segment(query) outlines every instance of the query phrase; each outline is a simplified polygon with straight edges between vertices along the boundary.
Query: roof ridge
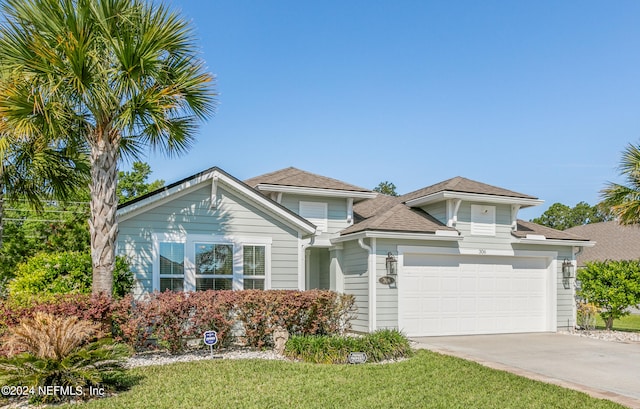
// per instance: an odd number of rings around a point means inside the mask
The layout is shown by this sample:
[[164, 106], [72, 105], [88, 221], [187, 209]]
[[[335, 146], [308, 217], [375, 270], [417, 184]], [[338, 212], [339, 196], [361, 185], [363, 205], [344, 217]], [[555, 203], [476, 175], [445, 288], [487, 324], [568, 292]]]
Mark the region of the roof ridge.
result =
[[507, 197], [531, 199], [536, 199], [538, 198], [498, 186], [459, 176], [457, 176], [410, 192], [401, 196], [404, 202], [414, 199], [437, 193], [448, 191]]
[[291, 166], [273, 171], [258, 175], [252, 177], [245, 180], [245, 182], [250, 181], [257, 178], [261, 178], [271, 176], [284, 171], [290, 170], [300, 170], [292, 166]]

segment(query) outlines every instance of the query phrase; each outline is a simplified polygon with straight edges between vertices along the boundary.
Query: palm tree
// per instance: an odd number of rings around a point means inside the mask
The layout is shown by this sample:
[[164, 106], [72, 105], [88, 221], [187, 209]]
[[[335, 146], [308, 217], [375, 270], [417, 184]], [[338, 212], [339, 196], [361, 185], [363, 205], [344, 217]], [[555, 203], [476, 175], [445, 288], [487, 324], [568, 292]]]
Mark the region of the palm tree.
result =
[[143, 0], [0, 0], [5, 21], [0, 28], [0, 66], [9, 77], [0, 88], [0, 117], [5, 118], [12, 139], [32, 141], [44, 138], [50, 141], [65, 141], [82, 136], [90, 155], [91, 175], [90, 229], [93, 270], [93, 292], [111, 294], [118, 224], [116, 219], [117, 201], [116, 190], [118, 161], [123, 154], [138, 158], [144, 146], [170, 155], [185, 152], [192, 144], [197, 123], [212, 114], [214, 105], [213, 78], [204, 68], [203, 62], [198, 58], [192, 29], [184, 19], [163, 5], [147, 3]]
[[[49, 145], [42, 146], [32, 143], [26, 143], [18, 141], [7, 147], [0, 148], [0, 249], [3, 244], [2, 238], [4, 231], [4, 206], [5, 200], [25, 199], [31, 207], [38, 211], [43, 210], [43, 202], [47, 200], [64, 201], [77, 194], [85, 188], [89, 179], [89, 166], [87, 154], [79, 146], [71, 145], [54, 147]], [[7, 142], [10, 138], [0, 137], [0, 141]]]
[[620, 173], [626, 179], [626, 184], [608, 183], [606, 187], [601, 191], [601, 196], [603, 200], [601, 204], [604, 208], [609, 208], [620, 224], [627, 225], [640, 223], [640, 146], [629, 144], [623, 153], [619, 167]]

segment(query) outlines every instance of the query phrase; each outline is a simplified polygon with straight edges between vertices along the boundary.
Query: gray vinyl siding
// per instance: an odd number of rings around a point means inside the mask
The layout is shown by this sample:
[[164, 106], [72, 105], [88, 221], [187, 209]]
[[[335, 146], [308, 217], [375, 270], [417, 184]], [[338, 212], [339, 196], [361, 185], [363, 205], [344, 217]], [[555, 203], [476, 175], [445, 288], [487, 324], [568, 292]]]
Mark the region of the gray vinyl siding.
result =
[[[376, 280], [376, 329], [391, 328], [397, 328], [398, 324], [398, 307], [397, 276], [395, 276], [396, 282], [390, 285], [385, 285]], [[397, 257], [397, 242], [386, 240], [376, 239], [376, 260], [377, 278], [387, 275], [386, 266], [386, 259], [389, 252]]]
[[460, 248], [479, 248], [496, 250], [511, 249], [511, 245], [513, 241], [513, 237], [511, 234], [511, 206], [507, 205], [485, 204], [487, 205], [496, 207], [496, 229], [495, 236], [477, 236], [471, 235], [471, 204], [484, 204], [484, 203], [469, 202], [463, 201], [460, 206], [458, 213], [458, 221], [455, 227], [460, 233], [463, 239], [460, 243]]
[[348, 227], [349, 223], [347, 221], [347, 200], [343, 198], [333, 198], [314, 196], [310, 196], [283, 194], [281, 202], [283, 206], [297, 214], [300, 214], [299, 201], [310, 202], [327, 203], [328, 231], [322, 233], [319, 237], [319, 239], [323, 239], [337, 236], [340, 231]]
[[447, 221], [446, 206], [446, 202], [442, 201], [444, 202], [432, 203], [422, 207], [422, 209], [428, 213], [433, 217], [442, 223], [446, 225]]
[[207, 183], [200, 188], [119, 223], [118, 253], [127, 255], [131, 261], [137, 283], [137, 295], [152, 290], [153, 261], [152, 256], [152, 233], [162, 233], [181, 232], [188, 235], [201, 234], [216, 236], [233, 236], [242, 237], [271, 238], [271, 289], [298, 289], [298, 233], [275, 218], [221, 186], [217, 190], [218, 198], [217, 209], [210, 209], [211, 184]]
[[345, 242], [342, 254], [342, 269], [344, 277], [344, 293], [354, 295], [356, 306], [358, 310], [356, 319], [352, 321], [352, 330], [358, 332], [368, 332], [369, 301], [368, 286], [368, 254], [355, 242]]

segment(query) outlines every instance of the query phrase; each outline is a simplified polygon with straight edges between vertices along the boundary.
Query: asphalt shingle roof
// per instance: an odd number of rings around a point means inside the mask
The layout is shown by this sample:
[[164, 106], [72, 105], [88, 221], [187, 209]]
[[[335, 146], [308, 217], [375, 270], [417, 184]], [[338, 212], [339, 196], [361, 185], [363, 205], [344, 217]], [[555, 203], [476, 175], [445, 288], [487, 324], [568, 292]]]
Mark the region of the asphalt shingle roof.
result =
[[480, 194], [502, 196], [518, 198], [537, 199], [536, 197], [520, 193], [494, 186], [468, 179], [463, 177], [458, 176], [444, 181], [406, 194], [401, 197], [404, 202], [414, 199], [445, 191]]
[[354, 210], [355, 224], [342, 231], [341, 235], [355, 233], [369, 230], [418, 233], [429, 233], [434, 234], [437, 230], [457, 231], [454, 229], [446, 226], [422, 210], [411, 208], [405, 205], [400, 198], [379, 194], [373, 199], [368, 199], [358, 203], [354, 204]]
[[578, 226], [565, 230], [569, 233], [583, 235], [596, 242], [595, 246], [588, 248], [584, 248], [583, 252], [578, 255], [578, 265], [582, 266], [589, 261], [620, 260], [629, 260], [640, 259], [640, 226], [624, 226], [620, 225], [615, 221], [609, 221]]
[[520, 238], [525, 238], [527, 234], [543, 235], [546, 239], [563, 240], [567, 240], [586, 241], [589, 240], [577, 234], [574, 234], [568, 231], [562, 231], [551, 228], [534, 223], [521, 220], [517, 220], [517, 230], [511, 233], [514, 236]]
[[277, 171], [261, 175], [245, 180], [245, 183], [254, 188], [261, 184], [278, 185], [283, 186], [302, 187], [360, 192], [371, 192], [371, 190], [360, 187], [335, 179], [319, 175], [292, 167], [288, 167]]

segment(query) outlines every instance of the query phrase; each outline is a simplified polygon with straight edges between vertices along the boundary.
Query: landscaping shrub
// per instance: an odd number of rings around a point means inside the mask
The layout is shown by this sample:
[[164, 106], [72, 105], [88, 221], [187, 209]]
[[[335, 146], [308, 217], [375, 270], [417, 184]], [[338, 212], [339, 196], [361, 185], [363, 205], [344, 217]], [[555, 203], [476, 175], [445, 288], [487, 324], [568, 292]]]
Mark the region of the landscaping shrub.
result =
[[361, 337], [347, 336], [321, 336], [315, 335], [294, 336], [289, 339], [285, 347], [285, 355], [289, 357], [302, 360], [306, 362], [341, 364], [348, 363], [348, 356], [350, 352], [366, 352], [368, 362], [376, 362], [410, 356], [413, 352], [407, 339], [400, 331], [384, 329]]
[[[111, 331], [116, 340], [121, 341], [138, 350], [166, 348], [173, 353], [184, 351], [190, 339], [200, 338], [205, 331], [217, 330], [219, 342], [215, 347], [225, 347], [235, 340], [234, 336], [245, 330], [242, 339], [248, 347], [262, 348], [273, 344], [272, 335], [277, 327], [285, 328], [291, 335], [316, 334], [321, 335], [342, 334], [350, 328], [349, 321], [354, 311], [354, 297], [329, 291], [256, 290], [236, 291], [209, 291], [187, 293], [177, 292], [152, 293], [137, 301], [130, 294], [119, 300], [111, 300], [104, 296], [94, 297], [83, 294], [68, 294], [60, 296], [55, 300], [35, 301], [25, 305], [10, 301], [0, 302], [0, 335], [4, 329], [16, 325], [21, 318], [34, 316], [38, 311], [60, 316], [76, 317], [102, 324], [102, 331]], [[0, 354], [5, 353], [4, 348], [0, 344]]]
[[112, 308], [111, 299], [103, 295], [77, 294], [64, 294], [56, 297], [56, 299], [43, 301], [36, 301], [32, 302], [27, 305], [16, 303], [11, 300], [0, 301], [0, 331], [8, 327], [16, 325], [23, 318], [32, 318], [36, 312], [41, 312], [48, 313], [59, 316], [64, 316], [77, 317], [81, 319], [103, 324], [108, 324], [111, 318]]
[[272, 333], [278, 327], [286, 328], [290, 335], [317, 335], [342, 334], [350, 329], [350, 321], [355, 311], [355, 300], [353, 296], [330, 291], [314, 290], [308, 291], [274, 290], [265, 291], [257, 290], [238, 291], [237, 312], [237, 318], [243, 325], [247, 344], [256, 347], [272, 346]]
[[[131, 296], [127, 296], [114, 305], [113, 322], [117, 338], [138, 350], [156, 347], [166, 347], [173, 353], [183, 351], [189, 338], [199, 338], [206, 330], [217, 330], [219, 342], [216, 347], [227, 346], [232, 339], [230, 335], [234, 320], [235, 291], [218, 291], [210, 290], [208, 291], [188, 293], [176, 292], [153, 293], [141, 300], [134, 300]], [[158, 341], [154, 346], [152, 340]]]
[[577, 278], [582, 284], [577, 294], [600, 309], [600, 314], [606, 325], [607, 331], [612, 329], [613, 321], [629, 314], [629, 307], [640, 305], [640, 262], [636, 260], [629, 260], [613, 261], [609, 260], [604, 262], [596, 261], [586, 263], [585, 267], [578, 271]]
[[[92, 280], [92, 264], [90, 252], [60, 252], [58, 253], [40, 253], [30, 258], [24, 263], [18, 265], [14, 278], [7, 285], [9, 297], [15, 302], [25, 304], [35, 300], [50, 300], [61, 294], [91, 294]], [[114, 283], [113, 296], [120, 298], [129, 293], [133, 285], [133, 275], [125, 258], [120, 256], [116, 260], [116, 264], [114, 272]]]
[[[32, 400], [42, 402], [55, 402], [73, 399], [82, 399], [90, 397], [89, 387], [111, 388], [123, 372], [122, 361], [129, 354], [126, 346], [112, 343], [107, 337], [95, 342], [89, 342], [100, 336], [100, 325], [74, 317], [61, 317], [46, 313], [36, 312], [32, 318], [26, 318], [8, 329], [3, 341], [11, 350], [9, 357], [0, 359], [0, 376], [7, 385], [18, 385], [33, 388]], [[41, 387], [58, 387], [69, 388], [67, 393], [39, 393]]]
[[596, 316], [598, 312], [598, 308], [592, 303], [579, 302], [577, 308], [577, 325], [580, 329], [589, 330], [595, 329], [596, 325]]

